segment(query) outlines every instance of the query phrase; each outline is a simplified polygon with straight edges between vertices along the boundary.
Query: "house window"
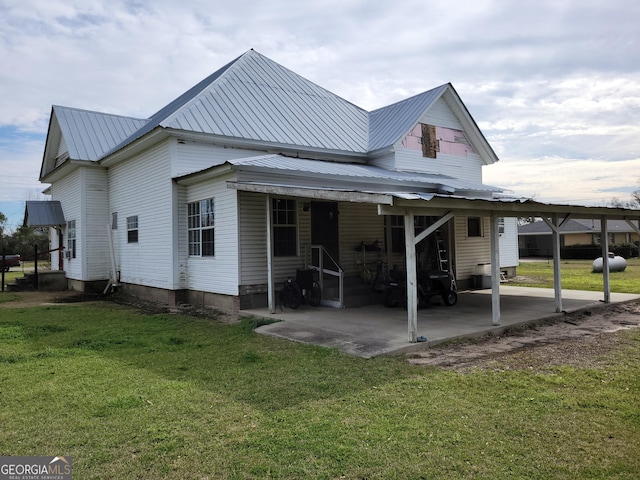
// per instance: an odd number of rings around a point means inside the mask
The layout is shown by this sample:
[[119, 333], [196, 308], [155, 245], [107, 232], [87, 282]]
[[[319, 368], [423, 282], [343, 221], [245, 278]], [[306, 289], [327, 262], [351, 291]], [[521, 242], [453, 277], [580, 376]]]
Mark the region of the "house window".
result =
[[[393, 215], [384, 218], [386, 223], [389, 227], [391, 240], [391, 253], [404, 253], [406, 247], [405, 243], [404, 224], [404, 217], [400, 215]], [[416, 215], [414, 218], [414, 234], [417, 235], [423, 231], [433, 223], [431, 218], [427, 216], [422, 216]]]
[[467, 217], [467, 237], [482, 237], [482, 217]]
[[297, 218], [296, 201], [291, 199], [273, 198], [272, 203], [273, 246], [274, 252], [274, 256], [293, 256], [297, 255]]
[[112, 215], [111, 229], [113, 230], [117, 230], [118, 226], [118, 223], [117, 212], [113, 212]]
[[499, 217], [498, 220], [498, 226], [499, 234], [504, 234], [505, 230], [505, 221], [504, 217]]
[[76, 220], [71, 220], [67, 222], [67, 250], [69, 253], [69, 258], [76, 258]]
[[188, 227], [188, 251], [190, 256], [214, 256], [215, 252], [215, 233], [214, 199], [211, 198], [195, 202], [192, 202], [187, 205]]
[[127, 243], [138, 243], [138, 216], [131, 216], [126, 218], [127, 226]]

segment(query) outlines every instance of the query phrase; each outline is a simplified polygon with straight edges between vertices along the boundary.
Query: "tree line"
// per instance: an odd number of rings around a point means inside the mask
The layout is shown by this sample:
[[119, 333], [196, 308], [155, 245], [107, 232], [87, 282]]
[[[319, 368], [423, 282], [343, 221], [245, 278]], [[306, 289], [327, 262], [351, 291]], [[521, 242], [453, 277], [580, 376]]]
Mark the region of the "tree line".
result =
[[0, 211], [0, 256], [3, 252], [9, 254], [18, 254], [22, 257], [28, 257], [33, 255], [34, 251], [34, 245], [37, 245], [39, 252], [45, 252], [49, 250], [48, 228], [44, 230], [36, 227], [20, 226], [13, 233], [5, 234], [6, 223], [8, 218]]

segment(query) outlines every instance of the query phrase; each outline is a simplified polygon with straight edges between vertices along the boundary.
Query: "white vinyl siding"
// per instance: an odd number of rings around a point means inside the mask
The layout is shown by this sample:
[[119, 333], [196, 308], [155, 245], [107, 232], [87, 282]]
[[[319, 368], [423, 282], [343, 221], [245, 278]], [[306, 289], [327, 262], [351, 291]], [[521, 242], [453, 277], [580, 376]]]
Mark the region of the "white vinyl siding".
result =
[[251, 150], [234, 148], [225, 148], [224, 146], [192, 142], [181, 140], [177, 141], [176, 158], [172, 166], [172, 176], [179, 176], [203, 170], [216, 165], [220, 165], [230, 159], [250, 157], [261, 155], [266, 151]]
[[110, 270], [110, 257], [108, 237], [110, 233], [110, 218], [108, 204], [108, 181], [106, 169], [86, 168], [84, 169], [83, 181], [86, 192], [83, 196], [84, 230], [85, 234], [82, 238], [85, 253], [83, 260], [86, 266], [83, 278], [88, 281], [108, 279]]
[[490, 238], [489, 234], [490, 230], [489, 217], [482, 217], [484, 236], [478, 237], [467, 237], [467, 216], [456, 216], [454, 220], [455, 224], [456, 278], [461, 279], [466, 279], [475, 274], [475, 269], [478, 264], [483, 264], [490, 263], [491, 259]]
[[109, 185], [110, 199], [108, 211], [115, 212], [123, 219], [134, 216], [138, 216], [138, 243], [127, 243], [127, 228], [112, 230], [118, 268], [122, 282], [168, 289], [174, 289], [174, 259], [173, 230], [176, 220], [173, 215], [173, 183], [170, 176], [170, 168], [168, 140], [124, 162], [117, 164], [109, 170]]
[[[245, 286], [254, 285], [264, 286], [267, 282], [267, 265], [266, 228], [267, 196], [259, 194], [240, 192], [239, 208], [240, 214], [240, 242], [242, 254], [240, 258], [241, 278], [241, 284]], [[297, 268], [304, 267], [304, 255], [310, 255], [309, 248], [311, 244], [310, 239], [310, 211], [304, 212], [303, 207], [304, 202], [301, 198], [296, 202], [297, 208], [298, 234], [298, 256], [273, 257], [274, 282], [279, 283], [285, 281], [287, 277], [295, 274]]]
[[230, 295], [238, 295], [238, 219], [237, 190], [227, 188], [227, 181], [235, 179], [232, 173], [227, 176], [186, 187], [185, 203], [178, 208], [185, 217], [184, 227], [179, 234], [184, 237], [181, 242], [187, 242], [188, 235], [186, 226], [187, 204], [206, 199], [213, 198], [215, 205], [215, 256], [188, 256], [187, 261], [187, 289]]
[[504, 220], [504, 232], [501, 234], [499, 243], [500, 253], [500, 267], [513, 267], [518, 265], [519, 261], [517, 225], [517, 218], [511, 217], [506, 217]]
[[[379, 259], [386, 262], [384, 248], [384, 217], [377, 214], [377, 206], [371, 204], [339, 203], [340, 259], [341, 265], [347, 276], [359, 274], [366, 268], [375, 275], [376, 263]], [[377, 252], [368, 252], [363, 256], [362, 251], [355, 248], [362, 243], [371, 244], [377, 240], [381, 250]]]
[[402, 171], [443, 174], [463, 180], [475, 183], [482, 183], [482, 167], [483, 163], [480, 157], [476, 154], [470, 154], [466, 157], [455, 156], [437, 153], [437, 158], [424, 158], [421, 151], [404, 148], [400, 145], [396, 152], [396, 169]]
[[[85, 253], [82, 243], [77, 240], [82, 237], [85, 226], [82, 221], [81, 194], [81, 169], [77, 169], [62, 179], [52, 184], [51, 189], [51, 196], [52, 200], [60, 201], [64, 216], [67, 221], [76, 219], [76, 258], [71, 260], [67, 259], [66, 254], [63, 260], [65, 273], [67, 278], [78, 280], [84, 280], [82, 275], [83, 269], [83, 256]], [[63, 238], [63, 244], [66, 248], [67, 242], [67, 231], [66, 226]]]

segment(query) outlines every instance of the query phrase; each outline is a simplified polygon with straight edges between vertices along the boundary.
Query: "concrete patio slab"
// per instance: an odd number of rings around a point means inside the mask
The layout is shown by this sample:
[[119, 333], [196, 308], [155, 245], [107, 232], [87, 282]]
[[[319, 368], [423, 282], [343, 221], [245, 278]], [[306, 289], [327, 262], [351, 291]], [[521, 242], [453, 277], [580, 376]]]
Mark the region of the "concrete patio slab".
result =
[[[343, 309], [303, 306], [296, 310], [288, 309], [271, 314], [265, 309], [242, 310], [240, 314], [277, 321], [257, 328], [258, 333], [280, 337], [295, 341], [335, 348], [345, 353], [367, 358], [383, 355], [397, 355], [425, 349], [442, 342], [460, 338], [475, 338], [489, 334], [498, 335], [506, 329], [561, 317], [575, 311], [608, 307], [603, 303], [604, 293], [569, 290], [562, 290], [563, 313], [555, 313], [554, 289], [506, 286], [500, 286], [501, 326], [492, 326], [491, 301], [491, 290], [479, 290], [459, 293], [457, 305], [451, 307], [436, 305], [418, 311], [418, 335], [426, 337], [427, 342], [409, 343], [407, 313], [403, 308], [389, 308], [379, 305]], [[640, 294], [627, 294], [611, 293], [611, 304], [640, 299]]]

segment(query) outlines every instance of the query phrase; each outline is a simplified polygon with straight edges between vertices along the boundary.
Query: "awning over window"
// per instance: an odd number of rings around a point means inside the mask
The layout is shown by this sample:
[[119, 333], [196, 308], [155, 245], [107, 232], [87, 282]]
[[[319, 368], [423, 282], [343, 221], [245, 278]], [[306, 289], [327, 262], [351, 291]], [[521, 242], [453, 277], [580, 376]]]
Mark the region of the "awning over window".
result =
[[33, 227], [56, 226], [65, 225], [66, 223], [61, 205], [59, 201], [26, 201], [25, 215], [24, 218], [23, 225]]

